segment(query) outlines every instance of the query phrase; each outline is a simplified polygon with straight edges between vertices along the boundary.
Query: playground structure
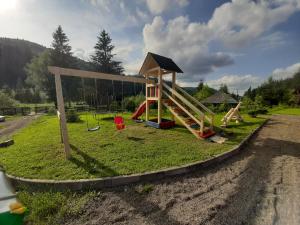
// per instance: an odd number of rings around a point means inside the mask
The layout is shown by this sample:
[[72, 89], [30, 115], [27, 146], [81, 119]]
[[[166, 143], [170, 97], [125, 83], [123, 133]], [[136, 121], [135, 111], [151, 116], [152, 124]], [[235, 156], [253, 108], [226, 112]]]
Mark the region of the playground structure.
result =
[[228, 127], [227, 126], [230, 121], [236, 121], [234, 122], [238, 123], [243, 121], [243, 119], [240, 113], [239, 114], [239, 110], [241, 103], [240, 101], [235, 108], [231, 108], [227, 113], [222, 119], [223, 124], [220, 126], [224, 127]]
[[[176, 84], [176, 73], [182, 73], [182, 70], [174, 63], [172, 59], [168, 58], [152, 53], [148, 53], [141, 68], [139, 73], [143, 75], [145, 78], [140, 78], [129, 76], [118, 76], [111, 74], [102, 73], [63, 68], [51, 66], [48, 67], [49, 72], [55, 76], [56, 95], [59, 115], [59, 119], [61, 130], [61, 136], [64, 147], [66, 158], [70, 158], [70, 149], [69, 138], [66, 120], [65, 108], [62, 89], [61, 76], [71, 76], [83, 78], [88, 78], [110, 80], [115, 80], [125, 82], [143, 83], [146, 84], [145, 96], [146, 100], [138, 107], [137, 111], [133, 114], [132, 119], [137, 119], [146, 111], [146, 124], [156, 128], [169, 128], [175, 125], [175, 118], [181, 123], [198, 139], [211, 137], [216, 133], [213, 131], [214, 119], [214, 113]], [[150, 113], [149, 106], [156, 102], [157, 104], [157, 118], [150, 120]], [[173, 119], [169, 120], [162, 118], [162, 107], [165, 106], [171, 113]], [[125, 128], [124, 121], [119, 118], [117, 121], [115, 121], [117, 129], [121, 129]], [[171, 74], [172, 76], [171, 87], [162, 79], [167, 75]]]

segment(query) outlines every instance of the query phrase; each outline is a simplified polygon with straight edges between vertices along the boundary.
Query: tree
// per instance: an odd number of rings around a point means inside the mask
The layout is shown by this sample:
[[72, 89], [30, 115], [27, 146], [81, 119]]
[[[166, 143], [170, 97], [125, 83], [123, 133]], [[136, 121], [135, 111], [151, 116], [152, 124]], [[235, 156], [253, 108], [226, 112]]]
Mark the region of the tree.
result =
[[121, 74], [124, 72], [124, 68], [122, 67], [121, 62], [113, 60], [113, 57], [116, 55], [112, 53], [114, 47], [111, 43], [112, 40], [109, 35], [105, 30], [102, 30], [97, 38], [98, 39], [96, 44], [94, 48], [95, 48], [95, 54], [91, 56], [92, 62], [94, 65], [96, 70], [100, 72], [116, 74]]
[[67, 36], [63, 31], [61, 26], [59, 25], [55, 32], [53, 34], [53, 41], [51, 45], [53, 49], [52, 50], [50, 56], [52, 64], [52, 65], [60, 67], [70, 67], [72, 64], [73, 59], [72, 58], [71, 46], [69, 44], [69, 40]]
[[215, 92], [215, 90], [214, 89], [209, 87], [208, 85], [204, 84], [201, 89], [201, 90], [196, 93], [195, 94], [194, 96], [199, 100], [201, 101], [202, 100], [214, 94]]
[[2, 91], [1, 89], [0, 92], [0, 103], [1, 107], [11, 107], [15, 106], [17, 102], [10, 96]]
[[224, 93], [229, 94], [228, 88], [226, 84], [221, 84], [219, 90], [219, 91], [224, 92]]
[[197, 92], [202, 90], [204, 84], [202, 79], [201, 79], [196, 89], [197, 91]]

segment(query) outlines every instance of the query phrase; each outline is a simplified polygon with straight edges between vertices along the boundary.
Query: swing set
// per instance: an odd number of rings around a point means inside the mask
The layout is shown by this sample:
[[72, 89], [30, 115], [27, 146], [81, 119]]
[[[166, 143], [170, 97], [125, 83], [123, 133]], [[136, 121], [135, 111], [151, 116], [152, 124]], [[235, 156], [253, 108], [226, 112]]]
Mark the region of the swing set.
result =
[[[112, 107], [110, 107], [109, 111], [99, 111], [100, 107], [99, 108], [98, 91], [97, 79], [95, 77], [94, 81], [95, 85], [95, 92], [97, 93], [90, 95], [91, 103], [95, 108], [94, 112], [92, 114], [92, 118], [98, 123], [94, 126], [91, 126], [91, 122], [90, 124], [89, 119], [88, 113], [85, 114], [87, 131], [96, 131], [100, 129], [100, 121], [99, 114], [108, 113], [114, 113], [114, 121], [117, 130], [121, 130], [125, 128], [124, 118], [120, 115], [117, 114], [120, 112], [124, 113], [124, 84], [122, 79], [121, 83], [122, 81], [122, 89], [121, 94], [122, 92], [121, 101], [121, 109], [117, 108], [117, 109], [112, 110]], [[85, 87], [84, 78], [81, 78], [82, 84], [82, 90], [83, 100], [86, 104], [86, 100]], [[116, 101], [116, 98], [114, 84], [114, 80], [112, 80], [112, 92], [113, 90], [112, 97], [112, 101]], [[135, 81], [134, 83], [134, 94], [135, 92]]]
[[[54, 75], [55, 79], [56, 93], [58, 110], [60, 126], [61, 130], [61, 136], [64, 147], [66, 158], [70, 158], [70, 148], [69, 137], [66, 120], [66, 115], [61, 80], [61, 76], [67, 76], [78, 77], [82, 79], [83, 95], [83, 100], [85, 101], [86, 95], [84, 89], [85, 87], [83, 79], [87, 78], [91, 78], [95, 80], [99, 79], [106, 80], [111, 80], [113, 85], [114, 81], [122, 81], [122, 101], [124, 96], [123, 89], [123, 82], [127, 82], [140, 83], [144, 84], [147, 83], [151, 84], [153, 81], [142, 78], [135, 77], [131, 76], [119, 76], [111, 74], [87, 71], [49, 66], [48, 69], [50, 73]], [[96, 131], [100, 129], [100, 120], [98, 116], [99, 112], [97, 112], [99, 102], [97, 98], [98, 92], [93, 96], [94, 102], [95, 110], [93, 114], [93, 118], [97, 121], [97, 126], [92, 126], [88, 119], [86, 120], [87, 124], [87, 131]], [[124, 118], [120, 115], [118, 110], [115, 110], [111, 113], [115, 113], [114, 120], [115, 125], [117, 130], [121, 130], [125, 128]], [[113, 97], [116, 98], [114, 89], [113, 87]], [[122, 112], [124, 107], [122, 102]], [[97, 82], [94, 83], [97, 85]]]

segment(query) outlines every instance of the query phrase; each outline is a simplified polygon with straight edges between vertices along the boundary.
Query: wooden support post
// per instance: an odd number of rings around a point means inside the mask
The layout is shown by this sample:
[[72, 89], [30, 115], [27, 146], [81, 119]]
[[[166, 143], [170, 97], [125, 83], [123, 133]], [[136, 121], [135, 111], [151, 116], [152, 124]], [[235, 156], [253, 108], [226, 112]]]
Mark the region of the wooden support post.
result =
[[62, 134], [62, 135], [64, 146], [65, 155], [67, 159], [70, 158], [70, 147], [68, 133], [66, 121], [65, 110], [64, 102], [63, 97], [62, 87], [61, 82], [61, 77], [58, 71], [57, 73], [56, 71], [55, 76], [56, 93], [58, 109], [60, 114], [60, 123]]
[[[146, 121], [150, 120], [149, 119], [149, 109], [148, 94], [149, 96], [148, 89], [148, 84], [147, 81], [145, 85], [146, 89], [145, 91], [146, 101]], [[148, 76], [146, 73], [145, 78], [147, 80], [148, 80]]]
[[[172, 72], [172, 90], [175, 91], [176, 83], [176, 72]], [[173, 114], [171, 114], [171, 119], [174, 120], [175, 120], [175, 118]], [[172, 97], [175, 98], [174, 93], [173, 91], [172, 93]]]
[[160, 124], [162, 119], [162, 71], [159, 67], [158, 73], [159, 71], [158, 75], [158, 79], [159, 77], [158, 82], [159, 82], [158, 85], [158, 90], [159, 88], [158, 95], [158, 124]]

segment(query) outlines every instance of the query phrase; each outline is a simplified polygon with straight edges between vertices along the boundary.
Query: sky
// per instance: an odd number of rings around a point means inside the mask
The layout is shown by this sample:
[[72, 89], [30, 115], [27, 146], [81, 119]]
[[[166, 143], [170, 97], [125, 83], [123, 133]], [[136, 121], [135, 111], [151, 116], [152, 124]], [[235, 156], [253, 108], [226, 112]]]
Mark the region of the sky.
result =
[[100, 31], [104, 29], [109, 33], [115, 46], [114, 52], [116, 59], [122, 61], [125, 69], [125, 73], [129, 75], [138, 73], [147, 52], [153, 52], [173, 59], [185, 73], [177, 75], [179, 85], [185, 86], [197, 86], [201, 80], [215, 88], [219, 88], [221, 84], [227, 84], [231, 92], [237, 92], [241, 94], [250, 87], [256, 87], [269, 78], [280, 79], [291, 77], [295, 72], [300, 71], [300, 0], [234, 0], [230, 1], [220, 0], [59, 0], [0, 0], [0, 37], [6, 37], [23, 39], [38, 43], [47, 47], [51, 46], [53, 32], [60, 24], [69, 38], [74, 55], [85, 60], [89, 60]]

